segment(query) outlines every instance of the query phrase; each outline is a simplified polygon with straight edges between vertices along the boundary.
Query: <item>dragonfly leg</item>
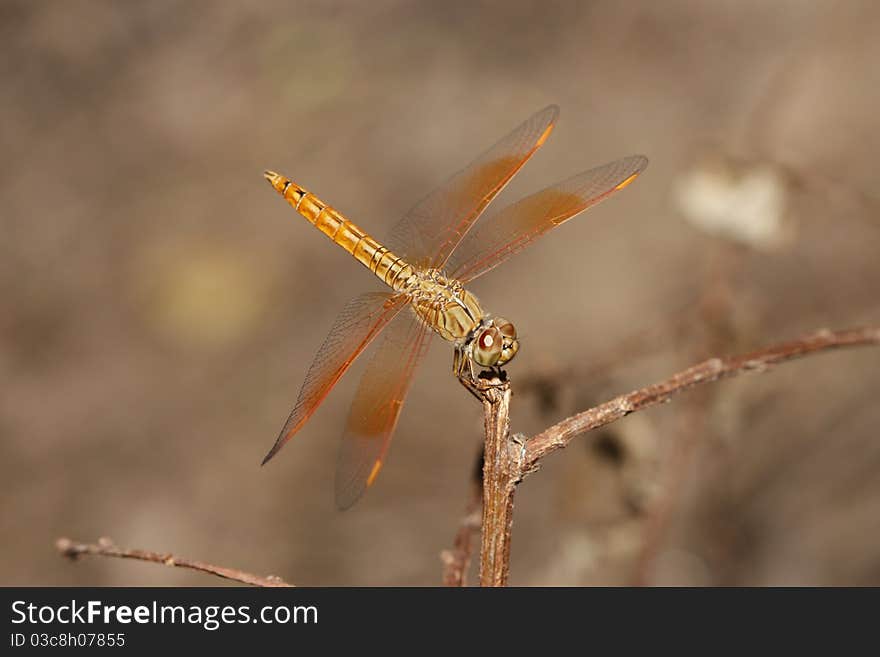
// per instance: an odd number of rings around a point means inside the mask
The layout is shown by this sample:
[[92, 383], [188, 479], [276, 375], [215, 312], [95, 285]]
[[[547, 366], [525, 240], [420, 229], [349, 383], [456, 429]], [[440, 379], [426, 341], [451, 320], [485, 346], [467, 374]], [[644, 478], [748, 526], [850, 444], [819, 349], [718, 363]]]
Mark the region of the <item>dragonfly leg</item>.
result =
[[488, 369], [489, 377], [482, 375], [480, 377], [481, 385], [486, 388], [500, 388], [507, 384], [507, 376], [505, 371], [496, 365]]
[[490, 368], [491, 375], [487, 376], [483, 374], [477, 375], [473, 360], [467, 356], [464, 350], [456, 348], [454, 352], [453, 373], [462, 385], [478, 399], [483, 400], [483, 392], [488, 389], [502, 387], [506, 381], [506, 374], [498, 367]]
[[460, 348], [456, 348], [454, 351], [453, 372], [456, 377], [465, 388], [478, 399], [482, 400], [473, 370], [473, 364], [464, 354]]

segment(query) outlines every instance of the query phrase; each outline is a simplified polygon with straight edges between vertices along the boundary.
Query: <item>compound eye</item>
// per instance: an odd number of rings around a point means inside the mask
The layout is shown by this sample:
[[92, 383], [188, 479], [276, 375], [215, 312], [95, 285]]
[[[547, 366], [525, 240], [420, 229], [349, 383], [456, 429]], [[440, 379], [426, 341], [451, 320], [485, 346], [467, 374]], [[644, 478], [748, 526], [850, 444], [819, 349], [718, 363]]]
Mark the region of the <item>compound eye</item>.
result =
[[494, 320], [494, 325], [501, 333], [503, 337], [512, 340], [516, 338], [516, 330], [512, 323], [504, 318], [496, 317]]
[[510, 361], [515, 356], [518, 351], [519, 346], [518, 339], [513, 339], [505, 342], [500, 359], [499, 360], [498, 365], [503, 365]]
[[500, 358], [503, 347], [503, 340], [502, 335], [499, 329], [494, 327], [490, 327], [483, 330], [478, 336], [473, 351], [473, 357], [475, 362], [484, 367], [490, 367], [496, 364]]

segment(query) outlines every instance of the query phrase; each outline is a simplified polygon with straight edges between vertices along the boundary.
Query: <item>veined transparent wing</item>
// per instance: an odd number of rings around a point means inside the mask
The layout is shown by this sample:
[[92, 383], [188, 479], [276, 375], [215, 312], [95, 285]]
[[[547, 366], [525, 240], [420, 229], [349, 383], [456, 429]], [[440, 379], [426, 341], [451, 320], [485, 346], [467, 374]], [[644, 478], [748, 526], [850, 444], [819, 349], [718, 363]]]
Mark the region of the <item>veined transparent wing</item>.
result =
[[387, 293], [367, 293], [352, 299], [335, 320], [330, 332], [312, 362], [293, 409], [275, 443], [264, 459], [263, 464], [270, 460], [281, 448], [308, 420], [331, 390], [355, 360], [370, 343], [407, 303], [406, 297]]
[[351, 507], [375, 480], [382, 465], [415, 371], [426, 352], [433, 332], [412, 313], [408, 312], [397, 316], [385, 332], [363, 375], [350, 411], [339, 454], [335, 484], [337, 506], [342, 510]]
[[558, 115], [558, 107], [551, 105], [535, 114], [410, 210], [392, 230], [387, 245], [391, 250], [413, 264], [426, 267], [443, 268], [450, 255], [485, 208], [548, 137]]
[[447, 269], [448, 275], [466, 283], [485, 273], [531, 244], [542, 235], [630, 184], [647, 165], [648, 159], [640, 155], [625, 158], [590, 170], [527, 197], [481, 220], [450, 258]]

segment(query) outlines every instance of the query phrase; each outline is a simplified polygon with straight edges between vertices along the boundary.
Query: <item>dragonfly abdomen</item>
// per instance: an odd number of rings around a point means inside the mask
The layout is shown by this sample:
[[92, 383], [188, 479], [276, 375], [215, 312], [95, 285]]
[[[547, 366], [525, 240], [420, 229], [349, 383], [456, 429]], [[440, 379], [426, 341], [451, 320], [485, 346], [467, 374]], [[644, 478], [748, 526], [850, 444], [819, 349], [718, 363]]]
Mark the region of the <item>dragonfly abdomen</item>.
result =
[[414, 271], [408, 263], [393, 253], [355, 224], [314, 195], [282, 175], [267, 170], [264, 175], [273, 187], [295, 208], [298, 213], [392, 288], [399, 291], [405, 288]]

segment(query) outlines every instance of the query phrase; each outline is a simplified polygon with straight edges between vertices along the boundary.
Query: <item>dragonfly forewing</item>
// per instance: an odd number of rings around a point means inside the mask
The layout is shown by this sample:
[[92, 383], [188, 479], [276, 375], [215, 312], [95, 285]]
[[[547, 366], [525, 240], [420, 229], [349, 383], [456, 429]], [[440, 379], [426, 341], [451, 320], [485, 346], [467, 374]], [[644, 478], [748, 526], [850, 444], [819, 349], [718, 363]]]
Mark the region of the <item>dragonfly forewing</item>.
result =
[[559, 108], [551, 105], [536, 113], [410, 210], [392, 230], [387, 245], [393, 251], [403, 256], [408, 262], [426, 267], [442, 269], [449, 257], [486, 207], [546, 140], [558, 116]]
[[647, 165], [648, 159], [638, 154], [586, 171], [558, 184], [542, 190], [482, 219], [453, 254], [449, 262], [448, 271], [451, 277], [466, 283], [485, 273], [532, 244], [537, 239], [551, 230], [630, 184]]

